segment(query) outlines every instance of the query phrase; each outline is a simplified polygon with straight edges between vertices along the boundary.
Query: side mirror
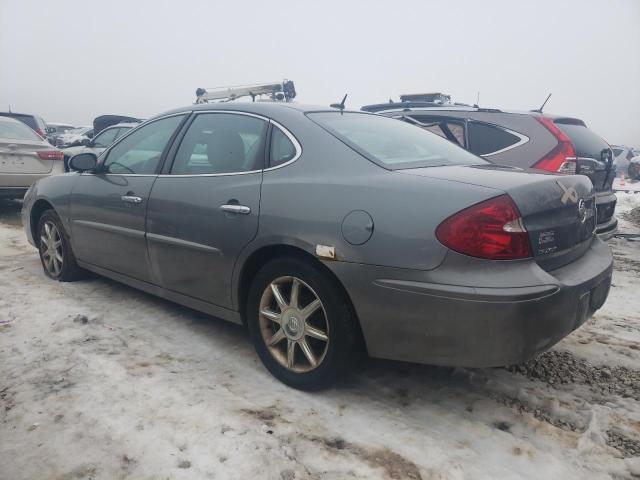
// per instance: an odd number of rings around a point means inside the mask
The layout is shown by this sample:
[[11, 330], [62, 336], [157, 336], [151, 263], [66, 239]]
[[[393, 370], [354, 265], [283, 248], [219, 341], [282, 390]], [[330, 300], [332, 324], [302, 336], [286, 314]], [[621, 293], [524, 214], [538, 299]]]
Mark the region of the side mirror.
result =
[[82, 172], [94, 170], [97, 166], [97, 156], [92, 153], [83, 153], [73, 156], [69, 161], [69, 169]]
[[90, 146], [91, 144], [91, 140], [88, 138], [82, 138], [80, 142], [82, 146]]

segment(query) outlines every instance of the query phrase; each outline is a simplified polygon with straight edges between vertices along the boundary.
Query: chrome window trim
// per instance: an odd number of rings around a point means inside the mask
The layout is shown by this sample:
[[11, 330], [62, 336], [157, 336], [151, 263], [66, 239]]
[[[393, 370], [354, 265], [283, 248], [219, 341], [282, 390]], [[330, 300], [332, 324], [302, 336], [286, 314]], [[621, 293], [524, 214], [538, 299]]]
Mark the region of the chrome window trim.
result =
[[302, 154], [302, 146], [298, 141], [295, 136], [279, 123], [272, 120], [271, 119], [271, 123], [277, 128], [284, 133], [294, 146], [296, 150], [296, 154], [292, 159], [277, 166], [271, 167], [264, 169], [264, 171], [270, 171], [282, 168], [295, 162]]
[[[190, 110], [174, 113], [152, 118], [145, 121], [134, 127], [130, 128], [128, 132], [118, 138], [97, 156], [100, 160], [97, 165], [100, 169], [104, 167], [104, 164], [112, 148], [113, 148], [131, 134], [143, 126], [163, 119], [181, 115], [189, 115], [192, 111]], [[101, 173], [100, 175], [111, 176], [109, 175], [128, 176], [157, 176], [157, 174], [119, 174]], [[93, 176], [97, 174], [89, 174]]]
[[169, 173], [156, 175], [161, 178], [179, 178], [202, 177], [211, 177], [232, 176], [253, 174], [275, 170], [289, 165], [297, 160], [302, 154], [302, 147], [294, 135], [279, 123], [267, 117], [260, 115], [246, 112], [231, 110], [219, 110], [213, 109], [211, 110], [195, 110], [192, 112], [196, 114], [205, 113], [228, 113], [253, 117], [266, 121], [283, 132], [292, 143], [296, 151], [296, 155], [290, 160], [280, 165], [268, 168], [239, 172], [216, 173], [208, 174], [173, 174]]

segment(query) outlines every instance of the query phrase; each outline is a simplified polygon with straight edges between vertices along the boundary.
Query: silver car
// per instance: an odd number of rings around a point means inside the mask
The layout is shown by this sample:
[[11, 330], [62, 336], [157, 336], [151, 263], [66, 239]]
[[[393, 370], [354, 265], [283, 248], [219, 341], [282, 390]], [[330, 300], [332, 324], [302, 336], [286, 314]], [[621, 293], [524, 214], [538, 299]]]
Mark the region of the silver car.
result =
[[12, 118], [0, 116], [0, 198], [22, 198], [25, 193], [32, 183], [41, 178], [64, 172], [63, 154], [23, 123]]
[[195, 105], [159, 115], [125, 134], [99, 157], [87, 152], [71, 158], [70, 167], [77, 171], [38, 182], [26, 195], [22, 216], [28, 240], [39, 249], [45, 274], [58, 281], [76, 280], [86, 269], [223, 319], [247, 326], [261, 361], [278, 379], [299, 389], [324, 387], [350, 367], [353, 357], [366, 352], [369, 356], [441, 365], [492, 366], [521, 362], [546, 349], [581, 325], [607, 298], [611, 279], [612, 253], [595, 234], [595, 191], [588, 177], [581, 175], [553, 175], [493, 164], [421, 128], [378, 115], [275, 103]]

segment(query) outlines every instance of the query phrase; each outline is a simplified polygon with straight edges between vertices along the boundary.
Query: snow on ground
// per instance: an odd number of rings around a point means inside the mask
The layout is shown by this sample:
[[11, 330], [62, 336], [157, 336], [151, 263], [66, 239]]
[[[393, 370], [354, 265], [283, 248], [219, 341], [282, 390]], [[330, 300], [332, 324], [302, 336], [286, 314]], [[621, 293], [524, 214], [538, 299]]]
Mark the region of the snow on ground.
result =
[[[272, 378], [259, 362], [243, 329], [98, 277], [67, 284], [53, 282], [43, 275], [36, 251], [27, 244], [19, 223], [19, 203], [4, 203], [0, 205], [0, 479], [115, 479], [119, 478], [316, 479], [482, 479], [507, 478], [584, 479], [629, 478], [640, 473], [640, 243], [622, 239], [610, 240], [617, 261], [610, 299], [592, 320], [533, 362], [507, 369], [450, 369], [372, 360], [331, 390], [308, 394], [289, 389]], [[631, 208], [640, 205], [640, 195], [619, 193], [619, 213], [623, 232], [640, 231], [640, 224], [631, 225]]]

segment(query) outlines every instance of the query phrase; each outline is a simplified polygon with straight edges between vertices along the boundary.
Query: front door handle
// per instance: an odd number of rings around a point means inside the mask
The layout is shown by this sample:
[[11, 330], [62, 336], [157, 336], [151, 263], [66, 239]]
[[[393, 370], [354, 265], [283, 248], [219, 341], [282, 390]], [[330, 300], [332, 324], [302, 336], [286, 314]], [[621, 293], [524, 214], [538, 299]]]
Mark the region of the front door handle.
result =
[[244, 205], [234, 204], [225, 204], [220, 206], [221, 210], [229, 213], [240, 214], [249, 214], [251, 211], [250, 207]]
[[133, 204], [139, 204], [142, 202], [142, 198], [134, 195], [123, 195], [122, 197], [121, 195], [121, 200], [126, 203]]

